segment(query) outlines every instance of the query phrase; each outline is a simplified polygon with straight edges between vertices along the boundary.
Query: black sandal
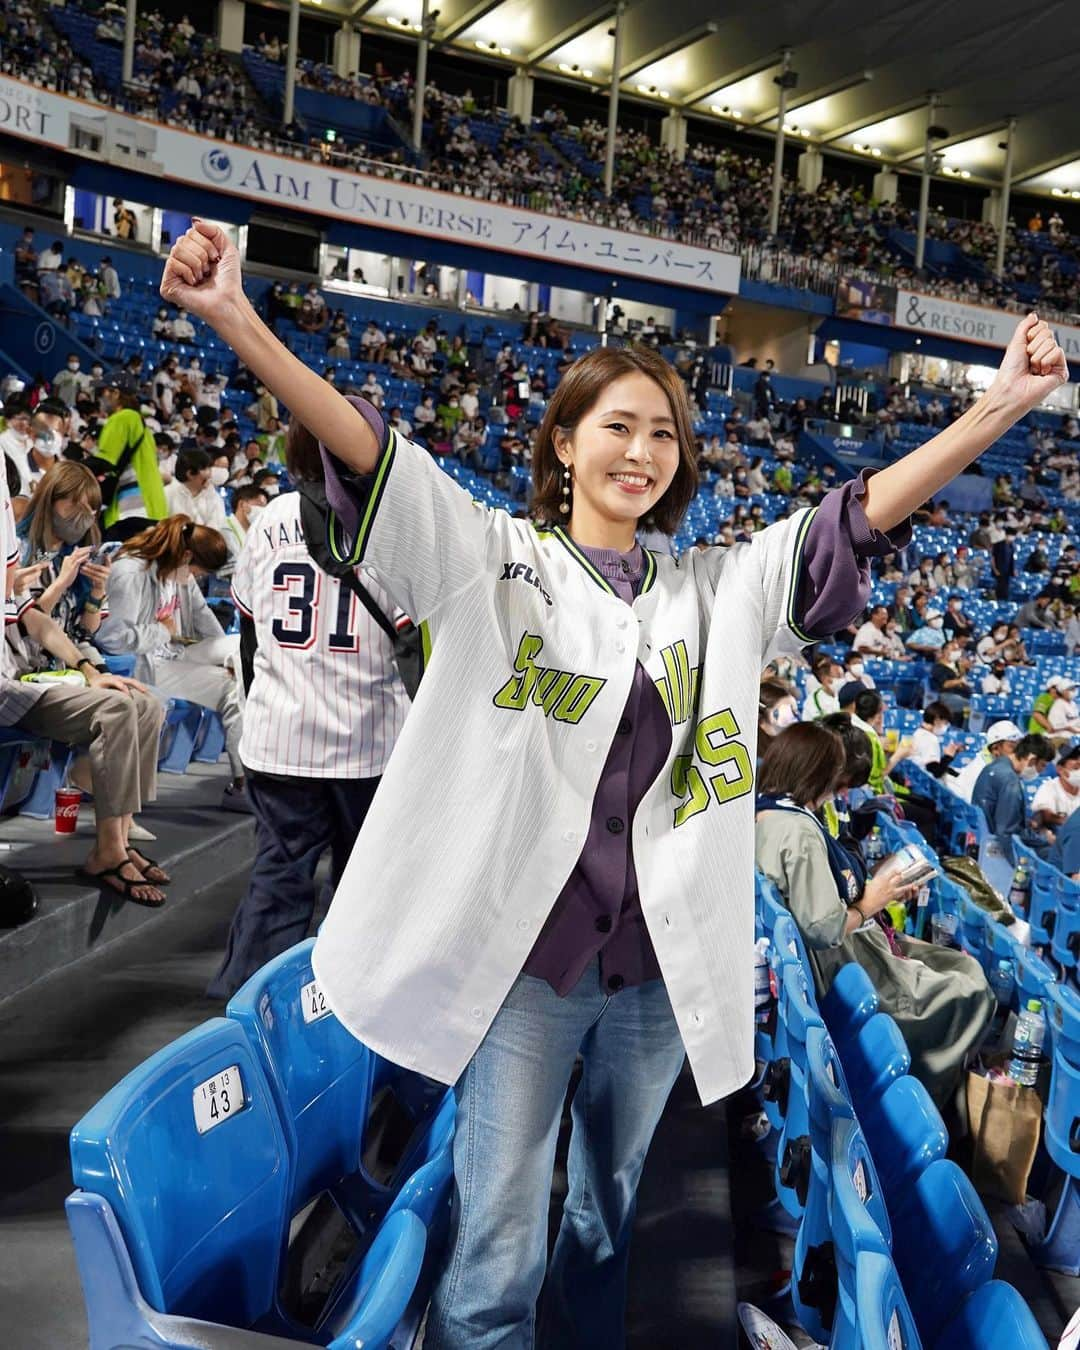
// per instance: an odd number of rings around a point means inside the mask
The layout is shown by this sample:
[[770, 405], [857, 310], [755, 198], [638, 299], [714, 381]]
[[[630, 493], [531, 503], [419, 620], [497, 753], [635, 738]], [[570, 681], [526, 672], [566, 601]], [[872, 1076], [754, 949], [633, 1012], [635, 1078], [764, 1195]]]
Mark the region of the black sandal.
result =
[[[165, 871], [157, 861], [147, 856], [139, 850], [129, 847], [127, 848], [128, 860], [142, 875], [148, 884], [159, 886], [165, 886], [171, 883], [172, 879]], [[152, 878], [147, 874], [152, 870], [157, 870], [161, 875], [157, 878]], [[141, 866], [131, 855], [134, 854], [141, 859], [146, 866]]]
[[124, 877], [121, 873], [124, 866], [136, 866], [127, 858], [123, 864], [98, 872], [92, 872], [84, 868], [78, 868], [75, 873], [76, 877], [102, 889], [108, 889], [133, 903], [151, 908], [161, 908], [166, 902], [166, 896], [159, 899], [152, 899], [138, 896], [134, 893], [135, 889], [158, 885], [143, 878], [139, 880]]

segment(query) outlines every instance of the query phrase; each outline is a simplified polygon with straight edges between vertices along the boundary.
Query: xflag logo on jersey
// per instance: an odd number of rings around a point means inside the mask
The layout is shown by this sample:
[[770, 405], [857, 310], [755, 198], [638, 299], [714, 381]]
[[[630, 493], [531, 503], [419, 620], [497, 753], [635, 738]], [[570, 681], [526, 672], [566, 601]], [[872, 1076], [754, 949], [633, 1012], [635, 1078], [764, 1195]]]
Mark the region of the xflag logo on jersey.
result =
[[552, 606], [553, 602], [550, 595], [543, 585], [540, 577], [533, 571], [532, 567], [524, 563], [504, 562], [499, 581], [508, 581], [521, 580], [527, 584], [533, 586], [540, 594], [548, 606]]

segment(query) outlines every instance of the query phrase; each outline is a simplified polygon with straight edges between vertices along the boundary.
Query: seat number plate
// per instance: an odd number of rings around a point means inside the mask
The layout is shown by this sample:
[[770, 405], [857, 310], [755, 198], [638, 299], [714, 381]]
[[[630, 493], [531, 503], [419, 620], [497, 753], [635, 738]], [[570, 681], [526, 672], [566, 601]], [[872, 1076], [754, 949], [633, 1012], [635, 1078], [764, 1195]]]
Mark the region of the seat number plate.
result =
[[304, 1023], [311, 1023], [329, 1015], [331, 1011], [324, 994], [317, 980], [313, 980], [302, 987], [301, 992], [301, 1000]]
[[245, 1105], [244, 1086], [238, 1065], [232, 1065], [196, 1087], [193, 1094], [193, 1104], [196, 1127], [200, 1134], [204, 1134], [240, 1113]]
[[852, 1175], [853, 1186], [860, 1201], [865, 1204], [868, 1197], [869, 1191], [865, 1167], [862, 1161], [858, 1161]]

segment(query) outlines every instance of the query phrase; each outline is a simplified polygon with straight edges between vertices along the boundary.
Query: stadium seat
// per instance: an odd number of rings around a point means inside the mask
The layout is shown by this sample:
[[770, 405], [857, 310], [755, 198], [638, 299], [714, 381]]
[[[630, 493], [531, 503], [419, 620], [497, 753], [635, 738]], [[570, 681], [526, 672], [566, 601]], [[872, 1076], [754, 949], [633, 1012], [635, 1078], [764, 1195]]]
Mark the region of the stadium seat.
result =
[[912, 1180], [902, 1203], [893, 1211], [893, 1253], [924, 1345], [937, 1346], [942, 1329], [966, 1298], [991, 1278], [997, 1258], [997, 1241], [993, 1227], [969, 1178], [949, 1159], [938, 1159]]
[[192, 758], [195, 762], [213, 764], [218, 762], [225, 750], [226, 743], [224, 726], [218, 713], [211, 709], [205, 707], [196, 738]]
[[851, 960], [839, 970], [821, 1004], [822, 1014], [832, 1036], [839, 1045], [846, 1045], [878, 1010], [878, 996], [870, 978], [857, 962]]
[[74, 753], [70, 746], [54, 741], [49, 744], [48, 765], [39, 769], [27, 794], [19, 808], [19, 815], [39, 820], [51, 820], [55, 813], [55, 795], [58, 788], [64, 785]]
[[877, 1013], [870, 1017], [845, 1049], [844, 1066], [853, 1101], [860, 1118], [876, 1110], [887, 1087], [910, 1070], [911, 1056], [893, 1017], [883, 1013]]
[[807, 983], [808, 977], [805, 968], [789, 967], [786, 971], [780, 998], [779, 1014], [786, 1027], [790, 1077], [787, 1107], [777, 1152], [776, 1191], [782, 1206], [795, 1218], [801, 1217], [805, 1206], [810, 1174], [810, 1144], [808, 1131], [807, 1072], [806, 1038], [809, 1030], [823, 1025]]
[[856, 1258], [855, 1285], [857, 1344], [860, 1350], [922, 1350], [922, 1346], [908, 1302], [891, 1258], [875, 1251], [861, 1251]]
[[183, 699], [170, 699], [162, 732], [161, 748], [158, 761], [158, 772], [183, 775], [191, 761], [204, 709], [198, 705]]
[[1075, 1276], [1080, 1275], [1080, 1078], [1080, 995], [1073, 988], [1052, 984], [1047, 987], [1045, 1008], [1052, 1049], [1051, 1087], [1044, 1117], [1044, 1143], [1051, 1160], [1064, 1176], [1061, 1194], [1044, 1239], [1032, 1248], [1034, 1258], [1038, 1264]]
[[1059, 979], [1075, 982], [1078, 962], [1080, 955], [1080, 910], [1061, 908], [1057, 910], [1050, 946], [1050, 956], [1057, 969]]
[[942, 1329], [930, 1350], [1048, 1350], [1047, 1342], [1029, 1306], [1013, 1286], [999, 1280], [990, 1280], [969, 1296]]
[[74, 1127], [71, 1137], [72, 1170], [77, 1189], [66, 1204], [87, 1305], [92, 1350], [139, 1344], [168, 1346], [229, 1345], [227, 1327], [287, 1336], [286, 1344], [386, 1347], [411, 1295], [423, 1261], [424, 1226], [412, 1212], [403, 1212], [381, 1232], [352, 1278], [352, 1296], [340, 1318], [317, 1333], [290, 1324], [279, 1311], [277, 1296], [290, 1219], [286, 1203], [289, 1174], [286, 1142], [272, 1094], [240, 1025], [216, 1018], [181, 1037], [129, 1074]]
[[948, 1132], [940, 1114], [922, 1083], [908, 1073], [891, 1083], [883, 1094], [876, 1110], [866, 1115], [865, 1130], [877, 1165], [879, 1177], [890, 1212], [899, 1206], [912, 1182], [929, 1164], [946, 1154], [949, 1142]]
[[450, 1177], [449, 1143], [453, 1132], [453, 1093], [441, 1087], [435, 1097], [424, 1079], [421, 1091], [426, 1110], [406, 1111], [411, 1127], [391, 1175], [380, 1181], [363, 1165], [367, 1130], [377, 1089], [391, 1089], [411, 1076], [375, 1056], [340, 1023], [327, 1006], [311, 967], [312, 938], [269, 961], [230, 1000], [225, 1015], [243, 1026], [277, 1101], [292, 1167], [290, 1201], [293, 1212], [328, 1190], [360, 1236], [369, 1233], [384, 1215], [404, 1182], [421, 1166], [437, 1156], [443, 1157], [442, 1198], [448, 1201]]
[[980, 907], [964, 892], [958, 903], [958, 911], [959, 925], [957, 934], [962, 950], [979, 962], [985, 968], [987, 953], [987, 938], [986, 934], [987, 912]]
[[866, 1140], [857, 1122], [851, 1119], [837, 1119], [833, 1124], [830, 1159], [831, 1203], [830, 1211], [837, 1276], [837, 1302], [829, 1350], [852, 1350], [859, 1345], [857, 1302], [857, 1264], [860, 1254], [872, 1253], [890, 1258], [891, 1227], [873, 1162]]

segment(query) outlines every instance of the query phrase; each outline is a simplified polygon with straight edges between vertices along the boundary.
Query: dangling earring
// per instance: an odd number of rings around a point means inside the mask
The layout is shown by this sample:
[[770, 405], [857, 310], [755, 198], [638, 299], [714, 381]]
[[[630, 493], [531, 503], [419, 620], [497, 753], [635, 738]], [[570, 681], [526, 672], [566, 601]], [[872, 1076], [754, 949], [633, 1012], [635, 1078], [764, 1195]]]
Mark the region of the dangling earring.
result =
[[566, 515], [570, 514], [570, 506], [569, 499], [571, 492], [571, 476], [569, 466], [564, 466], [562, 489], [563, 500], [559, 508], [561, 514]]

